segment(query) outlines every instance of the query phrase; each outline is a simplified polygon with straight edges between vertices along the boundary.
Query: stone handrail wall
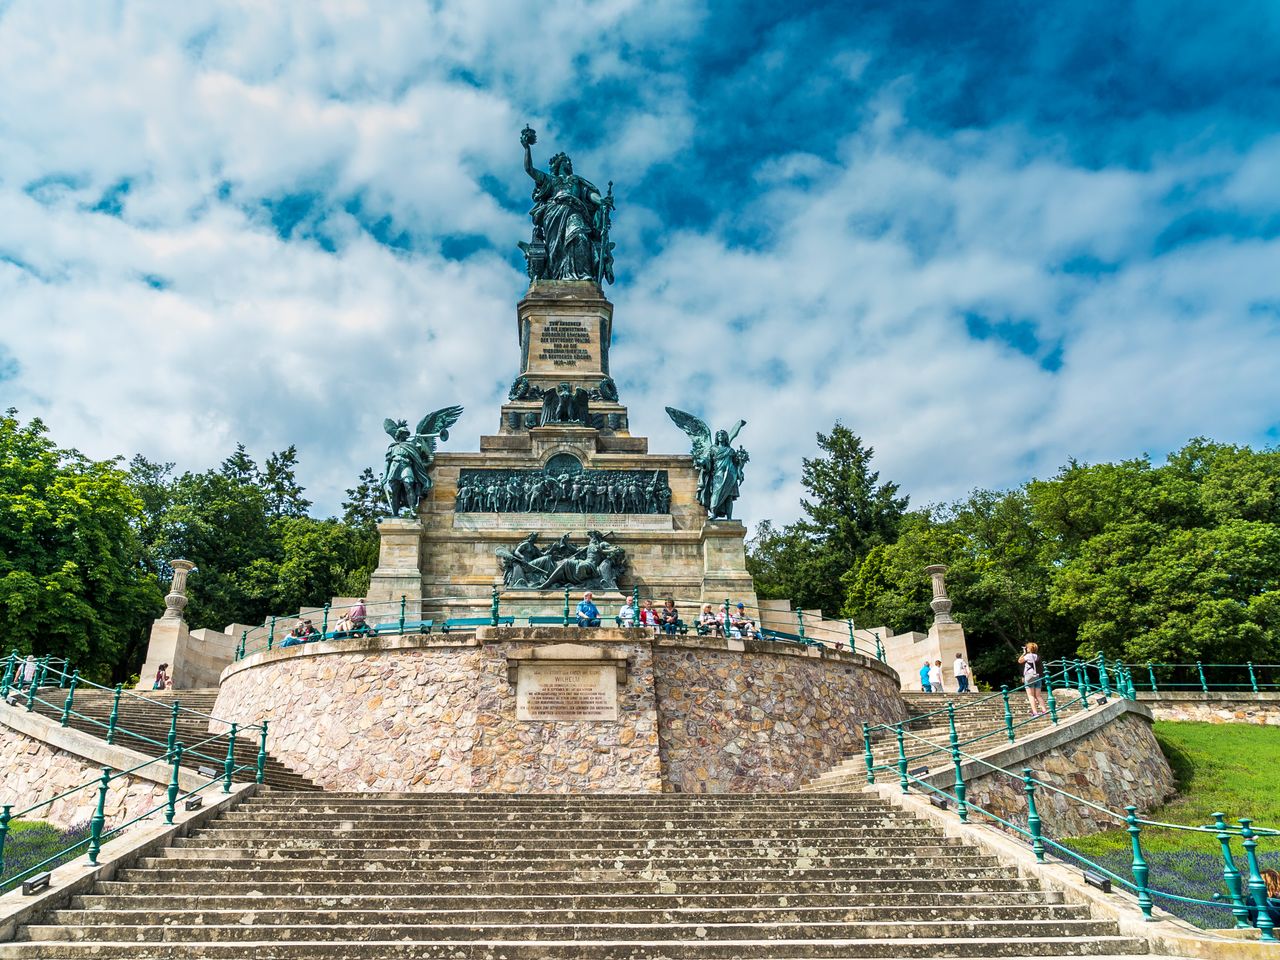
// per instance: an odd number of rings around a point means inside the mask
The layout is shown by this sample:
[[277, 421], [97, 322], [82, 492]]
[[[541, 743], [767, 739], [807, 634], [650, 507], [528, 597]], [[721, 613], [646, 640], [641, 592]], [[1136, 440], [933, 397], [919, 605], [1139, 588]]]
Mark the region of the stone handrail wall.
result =
[[[1151, 711], [1141, 703], [1115, 698], [1108, 703], [1027, 738], [978, 755], [977, 759], [962, 762], [961, 774], [966, 784], [968, 801], [1012, 822], [1026, 824], [1027, 801], [1021, 776], [1022, 768], [1030, 768], [1035, 778], [1115, 812], [1122, 812], [1126, 804], [1136, 805], [1141, 813], [1152, 808], [1175, 792], [1175, 777], [1153, 734]], [[1083, 835], [1117, 827], [1120, 822], [1052, 790], [1039, 788], [1035, 799], [1047, 834], [1055, 838]], [[951, 792], [956, 781], [948, 754], [939, 754], [927, 762], [938, 771], [922, 778], [931, 785]], [[993, 770], [992, 766], [1014, 772], [1017, 776]]]
[[[482, 628], [476, 636], [407, 636], [324, 642], [255, 654], [225, 670], [215, 712], [247, 722], [269, 719], [272, 755], [329, 790], [544, 792], [712, 792], [790, 789], [860, 748], [863, 722], [894, 722], [906, 716], [895, 675], [881, 663], [844, 652], [761, 641], [655, 635], [640, 629], [599, 629], [585, 634], [573, 628]], [[618, 688], [618, 720], [516, 720], [513, 663], [523, 649], [578, 642], [626, 664]]]
[[[130, 769], [146, 762], [150, 757], [133, 750], [109, 744], [82, 731], [64, 727], [49, 718], [0, 701], [0, 803], [12, 805], [15, 812], [40, 803], [76, 787], [101, 778], [104, 765], [115, 771]], [[169, 763], [156, 762], [124, 777], [111, 780], [105, 809], [107, 830], [164, 803], [173, 768]], [[26, 819], [48, 821], [62, 828], [87, 822], [96, 810], [98, 788], [90, 787], [70, 794], [28, 814]], [[198, 789], [205, 778], [181, 769], [178, 782], [183, 791]]]
[[1156, 720], [1169, 721], [1193, 721], [1215, 723], [1247, 723], [1267, 725], [1280, 725], [1280, 690], [1255, 693], [1248, 691], [1198, 692], [1188, 691], [1152, 692], [1146, 691], [1137, 693], [1138, 700], [1151, 710]]

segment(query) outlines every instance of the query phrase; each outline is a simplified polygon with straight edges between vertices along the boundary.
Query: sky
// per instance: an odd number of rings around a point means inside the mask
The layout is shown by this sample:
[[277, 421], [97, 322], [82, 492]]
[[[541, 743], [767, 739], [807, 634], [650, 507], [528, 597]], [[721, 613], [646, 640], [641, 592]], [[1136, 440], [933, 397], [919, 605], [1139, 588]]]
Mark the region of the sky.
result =
[[662, 453], [688, 449], [662, 407], [683, 407], [718, 427], [746, 419], [740, 440], [752, 453], [738, 515], [787, 522], [800, 515], [800, 463], [838, 419], [876, 450], [875, 466], [921, 506], [1053, 474], [1062, 463], [1163, 455], [1194, 436], [1267, 447], [1280, 441], [1280, 11], [1275, 1], [744, 3], [613, 0], [535, 4], [522, 0], [221, 2], [0, 0], [0, 406], [45, 419], [56, 442], [98, 458], [138, 453], [194, 471], [216, 465], [242, 442], [257, 459], [296, 443], [300, 478], [320, 515], [335, 511], [362, 468], [383, 460], [382, 422], [461, 402], [467, 410], [444, 449], [469, 450], [498, 427], [498, 409], [519, 366], [514, 306], [528, 283], [516, 241], [528, 238], [529, 182], [521, 167], [520, 128], [537, 128], [536, 163], [563, 149], [593, 182], [615, 181], [615, 339], [610, 361], [633, 428]]

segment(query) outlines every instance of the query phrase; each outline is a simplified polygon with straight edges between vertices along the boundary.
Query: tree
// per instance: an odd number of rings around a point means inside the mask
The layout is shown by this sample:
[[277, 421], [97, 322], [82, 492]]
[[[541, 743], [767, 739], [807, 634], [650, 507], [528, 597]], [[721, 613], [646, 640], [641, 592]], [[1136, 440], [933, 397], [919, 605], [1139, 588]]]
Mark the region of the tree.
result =
[[267, 506], [273, 518], [290, 517], [305, 517], [312, 502], [303, 497], [304, 488], [296, 482], [297, 451], [295, 445], [290, 445], [286, 450], [270, 454], [266, 462], [266, 468], [260, 476], [259, 483], [264, 492]]
[[761, 597], [785, 597], [805, 608], [817, 608], [836, 616], [845, 602], [843, 579], [875, 547], [895, 541], [909, 498], [899, 495], [896, 483], [879, 483], [879, 474], [869, 468], [875, 451], [862, 445], [861, 439], [837, 420], [829, 435], [817, 434], [817, 444], [825, 456], [802, 460], [801, 481], [809, 496], [800, 502], [806, 518], [779, 530], [767, 523], [760, 525], [749, 547], [748, 568], [765, 586], [759, 590]]
[[73, 449], [57, 449], [39, 418], [22, 424], [13, 408], [0, 417], [0, 613], [6, 625], [6, 644], [20, 652], [67, 657], [89, 677], [103, 682], [124, 673], [145, 624], [164, 608], [157, 578], [144, 568], [137, 528], [144, 508], [116, 461], [92, 461]]

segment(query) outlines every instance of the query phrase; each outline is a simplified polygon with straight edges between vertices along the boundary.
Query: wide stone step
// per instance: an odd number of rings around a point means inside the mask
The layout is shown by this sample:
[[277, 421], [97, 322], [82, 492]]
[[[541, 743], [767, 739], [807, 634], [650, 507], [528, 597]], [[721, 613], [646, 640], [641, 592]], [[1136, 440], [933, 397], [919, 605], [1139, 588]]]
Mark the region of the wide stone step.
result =
[[[360, 922], [341, 924], [331, 922], [291, 924], [278, 922], [274, 916], [261, 916], [229, 925], [171, 923], [139, 925], [94, 922], [78, 925], [32, 925], [25, 931], [30, 940], [98, 940], [175, 941], [180, 943], [271, 940], [352, 942], [394, 940], [424, 942], [517, 941], [616, 941], [630, 939], [650, 941], [761, 940], [821, 940], [898, 938], [912, 935], [914, 924], [894, 921], [846, 922], [663, 923], [639, 924], [572, 922], [564, 924], [412, 924], [384, 919], [379, 925]], [[1015, 921], [993, 920], [936, 921], [930, 924], [929, 935], [944, 939], [967, 937], [1058, 938], [1115, 936], [1115, 924], [1091, 920], [1025, 918]]]
[[[686, 906], [676, 905], [631, 909], [568, 907], [541, 909], [400, 909], [393, 912], [343, 906], [324, 909], [323, 917], [331, 924], [381, 926], [392, 922], [398, 926], [536, 926], [693, 924], [824, 924], [893, 921], [899, 923], [982, 921], [1023, 921], [1026, 916], [1026, 906], [1015, 904], [972, 903], [947, 905], [803, 906]], [[203, 904], [200, 910], [175, 909], [164, 912], [164, 926], [234, 926], [245, 922], [245, 908], [214, 910]], [[248, 910], [278, 926], [308, 925], [317, 919], [313, 911], [284, 901]], [[57, 911], [46, 920], [49, 925], [92, 926], [103, 922], [102, 911], [69, 909]], [[108, 922], [117, 927], [154, 925], [157, 915], [151, 905], [141, 909], [135, 903], [132, 908], [114, 911]], [[1036, 913], [1041, 920], [1089, 920], [1089, 911], [1085, 905], [1038, 905]]]
[[[901, 833], [888, 828], [857, 831], [815, 828], [802, 831], [787, 830], [765, 833], [736, 830], [690, 830], [678, 832], [600, 830], [587, 832], [563, 831], [551, 833], [523, 831], [495, 831], [487, 836], [479, 831], [459, 836], [443, 831], [339, 829], [333, 830], [308, 830], [304, 832], [234, 830], [202, 831], [198, 836], [176, 839], [173, 846], [188, 847], [282, 844], [292, 846], [322, 844], [340, 847], [383, 843], [418, 846], [424, 849], [466, 849], [627, 848], [652, 850], [660, 846], [678, 845], [682, 847], [715, 846], [731, 841], [744, 846], [770, 847], [812, 844], [902, 848]], [[943, 836], [939, 830], [913, 834], [921, 844], [938, 847], [956, 848], [965, 846], [962, 840]]]
[[[511, 917], [523, 910], [539, 914], [554, 910], [621, 911], [671, 909], [731, 909], [748, 910], [885, 908], [885, 891], [860, 892], [858, 887], [826, 893], [709, 893], [695, 889], [679, 895], [647, 893], [555, 895], [533, 893], [517, 897], [486, 895], [457, 896], [411, 892], [396, 894], [365, 892], [344, 887], [329, 893], [300, 893], [290, 889], [271, 896], [257, 889], [235, 895], [220, 893], [199, 896], [201, 911], [317, 910], [348, 909], [362, 910], [492, 912]], [[912, 892], [910, 908], [1010, 907], [1020, 909], [1063, 904], [1061, 892], [1026, 889], [990, 890], [959, 889], [952, 891], [936, 890]], [[142, 909], [167, 916], [172, 912], [192, 909], [192, 897], [175, 894], [169, 886], [137, 884], [131, 892], [115, 894], [99, 893], [72, 898], [71, 909], [94, 912]], [[903, 907], [894, 904], [886, 908], [895, 912]]]
[[907, 936], [883, 939], [674, 941], [670, 939], [584, 942], [580, 940], [544, 941], [434, 941], [416, 944], [390, 940], [369, 940], [360, 943], [274, 940], [170, 943], [141, 943], [131, 940], [74, 943], [62, 942], [0, 944], [0, 958], [108, 958], [112, 960], [177, 960], [181, 958], [253, 958], [257, 960], [468, 960], [742, 960], [747, 957], [763, 960], [861, 960], [865, 958], [912, 960], [919, 958], [1059, 958], [1088, 956], [1113, 959], [1147, 952], [1145, 941], [1116, 936], [1013, 938], [917, 938]]

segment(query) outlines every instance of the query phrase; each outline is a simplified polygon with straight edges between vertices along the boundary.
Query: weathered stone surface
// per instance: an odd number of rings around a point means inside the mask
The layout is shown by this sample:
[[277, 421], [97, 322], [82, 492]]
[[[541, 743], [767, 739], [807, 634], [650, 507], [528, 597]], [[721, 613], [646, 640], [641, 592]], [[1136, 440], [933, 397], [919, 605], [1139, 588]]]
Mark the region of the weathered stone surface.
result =
[[1280, 725], [1280, 692], [1199, 693], [1178, 691], [1174, 692], [1139, 692], [1138, 700], [1150, 707], [1157, 720], [1220, 723], [1248, 723], [1266, 725]]
[[[618, 792], [784, 790], [821, 771], [861, 743], [861, 723], [899, 720], [905, 712], [890, 671], [861, 657], [751, 641], [654, 637], [645, 630], [486, 627], [478, 640], [457, 641], [435, 637], [358, 640], [290, 648], [252, 656], [225, 673], [216, 712], [248, 722], [269, 719], [271, 754], [328, 789], [351, 790], [531, 792], [613, 791]], [[589, 659], [592, 650], [617, 679], [617, 721], [520, 719], [516, 708], [518, 671], [525, 664]]]
[[[1084, 736], [1060, 744], [1027, 759], [1021, 764], [1030, 768], [1036, 778], [1112, 811], [1121, 811], [1131, 803], [1144, 813], [1175, 792], [1174, 775], [1152, 732], [1150, 721], [1138, 713], [1123, 711]], [[1118, 827], [1118, 821], [1050, 789], [1039, 789], [1035, 798], [1046, 834], [1052, 837], [1076, 836]], [[967, 800], [1005, 819], [1025, 825], [1027, 818], [1027, 801], [1022, 780], [1003, 774], [990, 773], [969, 778]], [[1000, 765], [999, 758], [987, 755], [991, 762]]]

